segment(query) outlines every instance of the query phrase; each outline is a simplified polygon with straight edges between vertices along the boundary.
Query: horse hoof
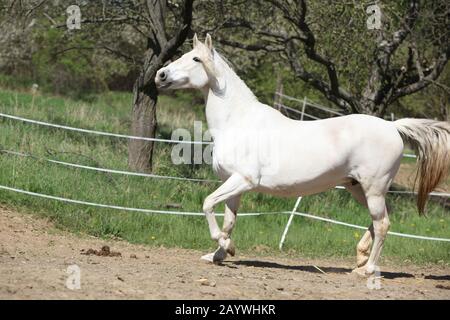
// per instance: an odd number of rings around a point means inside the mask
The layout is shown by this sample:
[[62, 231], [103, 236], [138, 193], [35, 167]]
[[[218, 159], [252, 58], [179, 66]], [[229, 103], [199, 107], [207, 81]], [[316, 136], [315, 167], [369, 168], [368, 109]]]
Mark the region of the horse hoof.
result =
[[361, 277], [362, 277], [366, 278], [371, 276], [374, 272], [371, 272], [367, 270], [366, 265], [355, 268], [355, 269], [352, 270], [352, 274], [355, 274]]
[[214, 263], [214, 253], [210, 253], [205, 255], [204, 255], [199, 259], [210, 263]]
[[230, 242], [226, 250], [226, 252], [232, 256], [235, 256], [235, 247], [234, 243], [230, 238]]
[[365, 266], [368, 261], [369, 257], [369, 255], [361, 254], [357, 256], [357, 267], [361, 267]]
[[207, 262], [212, 263], [219, 263], [223, 261], [226, 257], [227, 253], [222, 247], [219, 247], [215, 252], [207, 254], [201, 257], [200, 259]]
[[220, 238], [219, 243], [220, 247], [224, 248], [226, 252], [233, 256], [235, 255], [235, 249], [234, 242], [229, 238], [225, 239], [227, 240], [221, 239]]
[[368, 275], [366, 273], [366, 267], [364, 266], [360, 266], [362, 267], [358, 267], [352, 270], [352, 274], [354, 274], [361, 277], [367, 277]]

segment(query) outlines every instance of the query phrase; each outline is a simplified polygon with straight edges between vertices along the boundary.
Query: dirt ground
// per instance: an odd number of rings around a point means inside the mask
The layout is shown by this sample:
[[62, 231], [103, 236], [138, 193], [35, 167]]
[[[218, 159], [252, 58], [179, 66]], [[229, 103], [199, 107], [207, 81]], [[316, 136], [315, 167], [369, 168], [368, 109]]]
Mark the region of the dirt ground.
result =
[[[367, 280], [350, 273], [354, 261], [331, 259], [313, 260], [300, 257], [293, 258], [285, 256], [275, 257], [244, 255], [239, 254], [220, 265], [211, 265], [198, 260], [204, 252], [182, 249], [154, 248], [130, 244], [124, 241], [106, 240], [72, 234], [55, 228], [48, 221], [0, 207], [0, 299], [450, 299], [450, 267], [384, 266], [379, 290], [372, 290], [367, 287]], [[80, 290], [70, 290], [65, 286], [68, 278], [67, 267], [76, 264], [81, 269]], [[111, 251], [101, 248], [107, 244]]]

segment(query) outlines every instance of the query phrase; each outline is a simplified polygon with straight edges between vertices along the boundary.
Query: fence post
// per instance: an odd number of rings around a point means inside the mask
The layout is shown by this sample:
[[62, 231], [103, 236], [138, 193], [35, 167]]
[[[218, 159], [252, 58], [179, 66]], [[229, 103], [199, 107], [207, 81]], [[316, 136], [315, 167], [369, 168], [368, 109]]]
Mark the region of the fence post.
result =
[[302, 108], [302, 111], [300, 120], [303, 121], [304, 115], [306, 104], [306, 96], [304, 96]]
[[279, 249], [282, 250], [283, 245], [288, 231], [291, 224], [296, 211], [301, 201], [302, 197], [298, 197], [298, 198], [292, 211], [287, 224], [282, 235], [279, 245]]
[[283, 88], [282, 77], [280, 73], [279, 74], [278, 72], [276, 89], [274, 97], [274, 108], [280, 111], [281, 111], [282, 98], [281, 94], [283, 94]]

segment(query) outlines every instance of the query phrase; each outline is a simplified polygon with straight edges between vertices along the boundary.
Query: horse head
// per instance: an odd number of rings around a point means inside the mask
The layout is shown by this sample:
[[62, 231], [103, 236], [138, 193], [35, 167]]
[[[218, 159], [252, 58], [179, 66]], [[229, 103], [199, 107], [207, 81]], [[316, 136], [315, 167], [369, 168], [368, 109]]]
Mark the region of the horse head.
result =
[[157, 87], [162, 90], [169, 89], [180, 89], [189, 88], [202, 89], [206, 87], [215, 88], [218, 84], [218, 78], [217, 69], [215, 65], [215, 56], [216, 54], [212, 44], [211, 36], [208, 34], [204, 43], [198, 40], [196, 33], [193, 39], [193, 49], [178, 59], [166, 66], [158, 70], [156, 74], [155, 81]]

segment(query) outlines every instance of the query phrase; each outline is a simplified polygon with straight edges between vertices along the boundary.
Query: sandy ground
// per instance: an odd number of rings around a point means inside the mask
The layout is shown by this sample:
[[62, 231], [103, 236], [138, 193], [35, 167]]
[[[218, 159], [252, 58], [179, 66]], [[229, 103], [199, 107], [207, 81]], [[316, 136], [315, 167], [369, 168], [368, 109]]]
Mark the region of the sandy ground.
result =
[[[433, 266], [420, 267], [412, 266], [384, 266], [379, 290], [372, 290], [367, 287], [367, 280], [350, 273], [352, 266], [352, 260], [322, 259], [311, 260], [300, 257], [275, 257], [240, 255], [229, 259], [220, 265], [210, 265], [198, 259], [204, 252], [181, 249], [154, 248], [130, 244], [124, 241], [104, 240], [86, 236], [80, 236], [56, 229], [48, 221], [0, 207], [0, 299], [450, 299], [450, 268]], [[67, 267], [75, 264], [80, 267], [81, 273], [79, 290], [70, 290], [65, 286], [68, 278]], [[112, 252], [119, 252], [121, 256], [96, 256], [90, 249], [99, 250], [107, 244]]]

